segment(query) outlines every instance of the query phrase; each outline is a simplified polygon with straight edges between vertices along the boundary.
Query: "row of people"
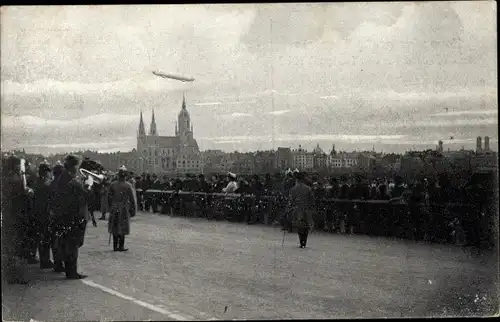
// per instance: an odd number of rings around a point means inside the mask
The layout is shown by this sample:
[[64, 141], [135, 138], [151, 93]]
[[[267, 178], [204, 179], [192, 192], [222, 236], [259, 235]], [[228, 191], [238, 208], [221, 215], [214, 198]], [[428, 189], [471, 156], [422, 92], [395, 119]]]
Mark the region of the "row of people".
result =
[[[3, 242], [2, 253], [3, 273], [8, 283], [26, 284], [26, 265], [39, 263], [41, 269], [52, 269], [57, 273], [65, 273], [68, 279], [79, 279], [87, 277], [77, 272], [78, 250], [83, 244], [87, 223], [90, 219], [89, 205], [92, 201], [92, 190], [85, 187], [78, 175], [79, 159], [70, 154], [62, 164], [56, 164], [52, 170], [48, 164], [41, 164], [36, 179], [31, 175], [28, 180], [23, 180], [27, 173], [21, 173], [21, 160], [14, 155], [2, 160], [2, 238]], [[113, 250], [118, 251], [127, 251], [124, 247], [125, 237], [130, 231], [130, 218], [135, 215], [136, 207], [133, 187], [127, 181], [127, 170], [123, 169], [118, 172], [117, 180], [111, 183], [108, 189], [106, 204], [109, 208], [108, 232], [113, 236]], [[38, 250], [39, 262], [35, 257]], [[52, 252], [53, 262], [49, 257]]]

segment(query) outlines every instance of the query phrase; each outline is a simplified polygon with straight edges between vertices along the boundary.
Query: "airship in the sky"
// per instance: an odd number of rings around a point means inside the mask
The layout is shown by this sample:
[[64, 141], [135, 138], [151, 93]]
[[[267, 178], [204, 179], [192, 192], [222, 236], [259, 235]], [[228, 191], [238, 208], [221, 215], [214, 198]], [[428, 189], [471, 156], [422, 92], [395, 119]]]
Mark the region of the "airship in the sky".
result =
[[164, 78], [166, 78], [178, 80], [184, 82], [192, 82], [196, 79], [188, 77], [187, 77], [171, 74], [167, 74], [159, 72], [153, 71], [152, 73], [157, 76]]

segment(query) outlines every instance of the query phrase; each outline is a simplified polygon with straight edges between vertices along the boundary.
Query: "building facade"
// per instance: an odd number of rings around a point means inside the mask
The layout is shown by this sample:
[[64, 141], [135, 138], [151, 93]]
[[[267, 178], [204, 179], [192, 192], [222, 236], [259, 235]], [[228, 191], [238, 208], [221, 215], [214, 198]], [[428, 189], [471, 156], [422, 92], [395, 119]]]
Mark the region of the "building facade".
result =
[[185, 97], [183, 97], [181, 110], [178, 115], [178, 119], [176, 123], [174, 136], [160, 136], [157, 129], [154, 111], [152, 117], [149, 133], [147, 135], [141, 111], [138, 133], [137, 136], [137, 147], [136, 152], [140, 164], [141, 172], [172, 174], [202, 173], [203, 169], [203, 160], [197, 142], [194, 138], [193, 129], [189, 113], [187, 110]]
[[358, 165], [358, 161], [359, 157], [358, 154], [354, 153], [339, 152], [334, 154], [330, 153], [327, 158], [327, 166], [330, 168], [350, 168], [355, 167]]
[[304, 149], [299, 144], [299, 149], [295, 150], [292, 151], [293, 156], [292, 163], [292, 167], [301, 170], [312, 170], [314, 167], [314, 153], [308, 152], [308, 151]]

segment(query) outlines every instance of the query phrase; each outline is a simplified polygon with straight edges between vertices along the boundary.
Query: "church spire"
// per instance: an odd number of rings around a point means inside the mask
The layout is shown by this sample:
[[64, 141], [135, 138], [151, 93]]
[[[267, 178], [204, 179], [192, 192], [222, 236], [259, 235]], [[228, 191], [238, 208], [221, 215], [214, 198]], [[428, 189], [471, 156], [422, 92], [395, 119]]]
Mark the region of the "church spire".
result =
[[138, 134], [139, 137], [146, 136], [145, 128], [143, 118], [143, 114], [141, 109], [140, 116], [140, 120]]
[[186, 110], [186, 106], [185, 95], [183, 92], [183, 96], [182, 109], [185, 110]]
[[154, 108], [152, 114], [152, 119], [150, 129], [149, 135], [152, 136], [156, 136], [158, 135], [157, 130], [155, 119]]

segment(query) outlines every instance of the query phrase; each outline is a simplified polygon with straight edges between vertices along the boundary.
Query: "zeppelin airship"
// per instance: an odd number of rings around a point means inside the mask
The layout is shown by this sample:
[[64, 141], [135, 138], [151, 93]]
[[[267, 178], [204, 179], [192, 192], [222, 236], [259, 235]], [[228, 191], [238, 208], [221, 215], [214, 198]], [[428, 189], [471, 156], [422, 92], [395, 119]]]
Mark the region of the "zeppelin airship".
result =
[[196, 79], [187, 77], [171, 74], [167, 74], [159, 72], [153, 71], [152, 73], [157, 76], [164, 78], [166, 78], [178, 80], [184, 82], [192, 82]]

